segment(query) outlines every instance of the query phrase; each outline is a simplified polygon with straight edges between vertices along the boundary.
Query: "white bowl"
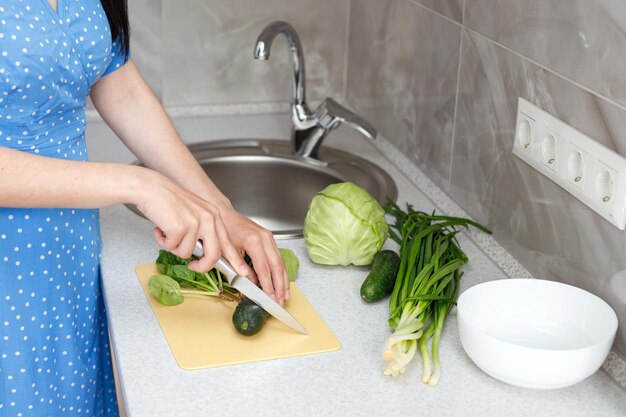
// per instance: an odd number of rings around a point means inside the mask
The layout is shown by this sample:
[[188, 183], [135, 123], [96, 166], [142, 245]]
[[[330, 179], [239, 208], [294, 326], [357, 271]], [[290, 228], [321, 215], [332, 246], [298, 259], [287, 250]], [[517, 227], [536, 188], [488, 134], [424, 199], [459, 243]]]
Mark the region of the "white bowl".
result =
[[498, 380], [521, 387], [544, 389], [560, 388], [578, 383], [598, 370], [608, 355], [616, 333], [618, 321], [615, 313], [609, 305], [597, 296], [578, 288], [557, 282], [537, 279], [503, 279], [479, 284], [463, 292], [458, 300], [458, 324], [462, 345], [468, 355], [480, 369]]

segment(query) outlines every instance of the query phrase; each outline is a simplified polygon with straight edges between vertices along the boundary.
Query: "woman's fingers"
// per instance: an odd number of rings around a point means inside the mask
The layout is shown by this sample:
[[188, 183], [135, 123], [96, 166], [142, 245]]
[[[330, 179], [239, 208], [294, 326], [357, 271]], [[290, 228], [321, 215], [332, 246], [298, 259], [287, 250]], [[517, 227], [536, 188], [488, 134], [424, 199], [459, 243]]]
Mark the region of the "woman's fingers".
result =
[[281, 303], [280, 298], [277, 296], [271, 276], [271, 272], [267, 257], [261, 240], [257, 235], [251, 235], [248, 239], [248, 243], [245, 247], [245, 250], [252, 260], [253, 266], [258, 278], [259, 283], [264, 292], [265, 292], [277, 302]]
[[288, 288], [288, 279], [285, 281], [286, 273], [283, 260], [273, 238], [270, 233], [270, 237], [265, 239], [264, 244], [264, 250], [268, 260], [268, 264], [274, 289], [278, 299], [281, 304], [288, 298], [286, 292]]
[[184, 226], [179, 225], [168, 228], [166, 232], [158, 226], [154, 228], [154, 237], [158, 244], [179, 257], [186, 259], [192, 255], [196, 240], [196, 226], [194, 221], [190, 221]]
[[285, 270], [283, 261], [277, 248], [271, 232], [261, 228], [257, 233], [250, 236], [247, 240], [245, 248], [252, 260], [261, 288], [279, 303], [282, 305], [288, 297], [286, 291], [288, 288], [288, 281], [285, 280]]
[[243, 254], [244, 253], [243, 248], [240, 252], [231, 242], [229, 236], [223, 221], [219, 218], [216, 223], [216, 228], [217, 234], [222, 246], [222, 256], [227, 259], [236, 272], [241, 275], [249, 278], [253, 283], [258, 284], [258, 278], [253, 268], [250, 267], [245, 260]]
[[197, 231], [195, 225], [192, 223], [180, 242], [177, 247], [173, 250], [171, 252], [180, 257], [184, 259], [187, 259], [192, 256], [195, 246], [197, 239], [196, 235]]
[[200, 259], [190, 262], [188, 266], [191, 269], [200, 272], [206, 272], [213, 268], [218, 259], [222, 256], [221, 246], [217, 238], [216, 234], [214, 221], [212, 222], [205, 222], [202, 226], [201, 230], [198, 235], [194, 235], [194, 247], [196, 240], [200, 240], [202, 242], [203, 250], [203, 255]]
[[154, 237], [156, 241], [159, 246], [164, 247], [165, 243], [165, 235], [161, 229], [157, 226], [158, 227], [154, 227], [153, 231]]

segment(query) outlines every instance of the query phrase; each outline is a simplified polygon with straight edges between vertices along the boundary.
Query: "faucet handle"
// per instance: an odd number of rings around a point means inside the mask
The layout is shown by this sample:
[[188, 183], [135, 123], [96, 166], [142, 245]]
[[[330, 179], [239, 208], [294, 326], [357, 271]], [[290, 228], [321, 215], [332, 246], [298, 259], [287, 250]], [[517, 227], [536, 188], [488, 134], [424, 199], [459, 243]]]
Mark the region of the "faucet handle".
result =
[[303, 157], [317, 158], [319, 148], [326, 135], [343, 123], [348, 125], [360, 132], [365, 136], [371, 139], [376, 139], [377, 133], [373, 126], [361, 117], [346, 108], [331, 98], [327, 98], [319, 105], [314, 114], [314, 120], [317, 122], [315, 127], [304, 132], [308, 136], [295, 147], [296, 155]]
[[331, 98], [327, 98], [316, 110], [316, 115], [320, 126], [329, 132], [342, 123], [346, 124], [357, 130], [365, 136], [371, 139], [375, 139], [377, 135], [375, 128], [363, 118], [349, 110]]

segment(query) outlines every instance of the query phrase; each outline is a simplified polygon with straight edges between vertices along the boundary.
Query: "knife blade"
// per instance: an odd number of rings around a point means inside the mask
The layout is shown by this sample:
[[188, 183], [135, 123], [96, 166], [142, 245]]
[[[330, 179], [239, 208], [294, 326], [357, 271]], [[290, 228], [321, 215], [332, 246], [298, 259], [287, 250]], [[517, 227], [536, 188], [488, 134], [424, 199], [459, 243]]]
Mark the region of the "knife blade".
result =
[[[261, 307], [268, 313], [276, 318], [284, 324], [302, 334], [309, 334], [303, 325], [298, 321], [285, 309], [245, 276], [238, 275], [237, 273], [228, 261], [222, 257], [215, 263], [215, 268], [223, 274], [229, 284]], [[196, 257], [203, 257], [203, 251], [202, 242], [197, 241], [193, 253]]]

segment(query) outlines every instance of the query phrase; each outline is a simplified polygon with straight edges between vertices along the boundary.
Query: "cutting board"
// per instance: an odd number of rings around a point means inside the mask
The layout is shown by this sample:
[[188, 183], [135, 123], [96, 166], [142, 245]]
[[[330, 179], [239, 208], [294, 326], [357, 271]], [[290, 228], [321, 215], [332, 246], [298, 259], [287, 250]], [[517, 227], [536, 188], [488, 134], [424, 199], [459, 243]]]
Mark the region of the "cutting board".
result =
[[304, 296], [295, 283], [290, 284], [290, 298], [285, 304], [285, 308], [308, 330], [308, 335], [302, 335], [292, 330], [271, 316], [261, 331], [254, 336], [243, 336], [236, 331], [232, 323], [232, 315], [237, 303], [190, 296], [186, 297], [183, 303], [175, 306], [165, 306], [149, 293], [147, 283], [151, 276], [159, 273], [155, 264], [143, 264], [136, 267], [136, 273], [177, 363], [183, 369], [190, 370], [311, 354], [334, 351], [340, 348], [341, 344]]

